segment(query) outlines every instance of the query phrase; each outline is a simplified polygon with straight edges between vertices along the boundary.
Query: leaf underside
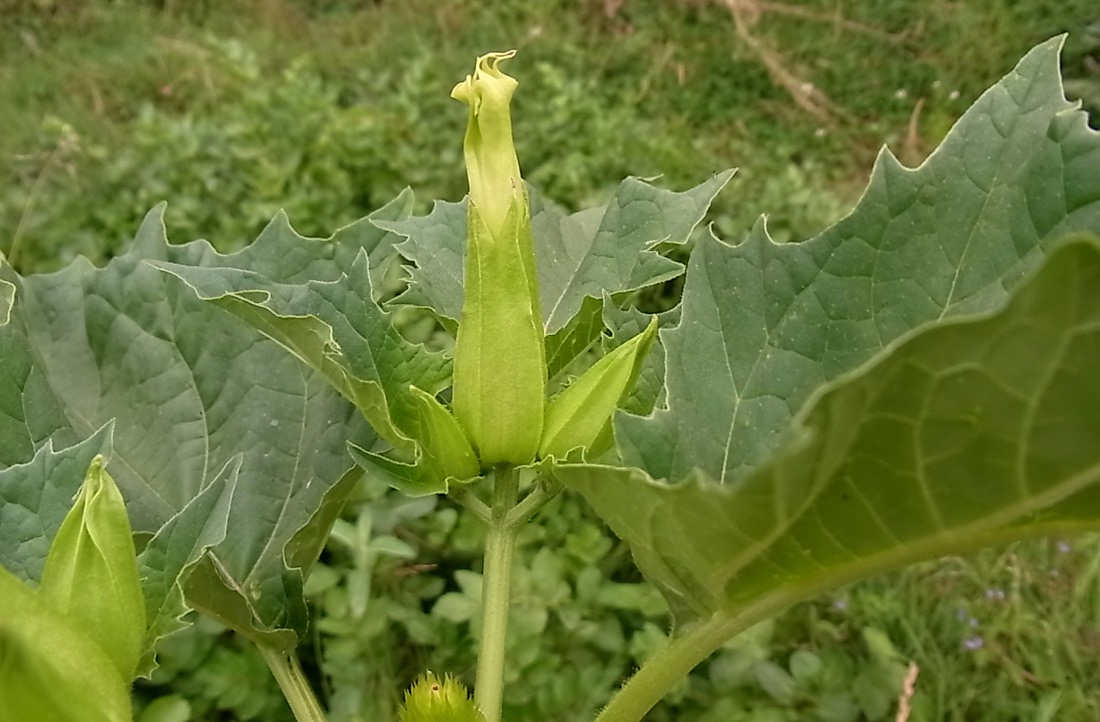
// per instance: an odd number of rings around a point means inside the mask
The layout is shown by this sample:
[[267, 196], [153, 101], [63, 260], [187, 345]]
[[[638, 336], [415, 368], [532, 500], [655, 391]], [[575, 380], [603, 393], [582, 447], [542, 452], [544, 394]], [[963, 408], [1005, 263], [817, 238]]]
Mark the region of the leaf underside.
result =
[[894, 566], [1023, 536], [1100, 526], [1100, 384], [1088, 374], [1100, 364], [1100, 258], [1095, 241], [1076, 242], [1052, 254], [1076, 231], [1100, 237], [1100, 135], [1087, 127], [1085, 115], [1061, 95], [1057, 38], [1037, 47], [967, 112], [933, 155], [916, 170], [905, 169], [885, 150], [861, 201], [848, 217], [807, 242], [775, 245], [760, 222], [737, 247], [708, 237], [691, 257], [678, 327], [661, 331], [666, 366], [664, 403], [646, 417], [620, 413], [615, 428], [622, 458], [636, 470], [576, 465], [557, 470], [562, 482], [582, 493], [632, 549], [643, 572], [661, 587], [681, 622], [719, 611], [739, 614], [768, 607], [772, 611], [826, 588]]
[[950, 321], [896, 343], [874, 363], [828, 386], [809, 406], [768, 461], [731, 484], [720, 485], [701, 472], [676, 487], [653, 481], [639, 470], [579, 465], [559, 467], [555, 472], [566, 485], [580, 491], [619, 536], [630, 542], [638, 566], [665, 592], [681, 622], [721, 610], [737, 614], [769, 597], [793, 601], [876, 571], [1020, 537], [1100, 527], [1100, 377], [1094, 372], [1100, 356], [1100, 241], [1073, 242], [1053, 254], [1033, 280], [1016, 289], [1009, 306], [985, 319]]

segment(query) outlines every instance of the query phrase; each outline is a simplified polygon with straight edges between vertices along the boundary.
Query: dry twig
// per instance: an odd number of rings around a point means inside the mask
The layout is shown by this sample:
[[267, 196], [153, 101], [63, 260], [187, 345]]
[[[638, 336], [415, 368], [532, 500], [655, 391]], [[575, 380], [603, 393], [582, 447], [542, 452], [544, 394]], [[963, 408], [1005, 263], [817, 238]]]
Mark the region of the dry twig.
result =
[[915, 690], [915, 686], [919, 672], [919, 668], [916, 663], [910, 663], [906, 677], [905, 677], [903, 690], [898, 702], [898, 712], [896, 718], [896, 722], [907, 722], [911, 712], [910, 703]]

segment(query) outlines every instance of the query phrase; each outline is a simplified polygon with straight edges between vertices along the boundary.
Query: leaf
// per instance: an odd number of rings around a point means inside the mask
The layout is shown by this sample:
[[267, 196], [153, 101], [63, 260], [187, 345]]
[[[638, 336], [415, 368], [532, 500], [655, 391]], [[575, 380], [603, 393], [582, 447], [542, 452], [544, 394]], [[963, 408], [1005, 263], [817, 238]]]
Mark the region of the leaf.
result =
[[[659, 283], [682, 274], [682, 265], [660, 255], [653, 249], [661, 244], [682, 244], [703, 217], [713, 199], [734, 173], [727, 170], [693, 189], [680, 193], [662, 190], [632, 177], [623, 181], [606, 207], [590, 209], [569, 215], [529, 187], [532, 231], [540, 290], [540, 303], [546, 334], [555, 334], [580, 312], [585, 299], [632, 290]], [[397, 250], [412, 262], [409, 289], [394, 301], [429, 308], [442, 318], [457, 322], [462, 310], [462, 279], [467, 231], [465, 203], [438, 203], [429, 215], [400, 221], [375, 222], [378, 226], [408, 238]]]
[[417, 409], [416, 430], [414, 434], [419, 447], [417, 457], [413, 463], [408, 463], [361, 448], [353, 443], [349, 445], [349, 451], [358, 464], [396, 489], [409, 496], [423, 496], [448, 492], [449, 481], [467, 482], [480, 476], [480, 465], [463, 428], [447, 408], [433, 396], [416, 387], [410, 387]]
[[[629, 413], [639, 415], [649, 414], [656, 406], [664, 402], [665, 353], [660, 341], [656, 340], [645, 357], [639, 373], [627, 397], [620, 406]], [[644, 329], [653, 317], [657, 319], [659, 329], [673, 328], [679, 323], [681, 316], [680, 305], [657, 315], [646, 314], [633, 307], [623, 309], [605, 299], [603, 310], [603, 323], [612, 331], [611, 338], [604, 338], [604, 352], [608, 353]]]
[[761, 220], [742, 244], [732, 247], [709, 237], [693, 253], [685, 289], [682, 324], [661, 334], [667, 357], [667, 406], [644, 418], [620, 415], [616, 433], [625, 463], [643, 468], [654, 478], [685, 479], [696, 466], [722, 482], [734, 483], [771, 455], [794, 416], [820, 386], [874, 358], [895, 339], [924, 324], [999, 307], [1012, 287], [1041, 261], [1051, 243], [1074, 230], [1100, 231], [1100, 137], [1087, 127], [1085, 114], [1063, 98], [1058, 72], [1059, 38], [1034, 48], [1007, 77], [977, 100], [928, 160], [915, 170], [904, 169], [887, 150], [880, 154], [865, 195], [850, 215], [808, 242], [772, 244]]
[[[236, 456], [242, 458], [225, 537], [187, 577], [187, 601], [254, 639], [282, 648], [293, 646], [306, 621], [301, 571], [291, 562], [315, 559], [325, 535], [314, 519], [331, 523], [357, 472], [345, 450], [350, 439], [370, 447], [372, 436], [357, 413], [317, 374], [229, 314], [198, 300], [188, 286], [147, 264], [152, 260], [202, 266], [217, 259], [207, 243], [169, 246], [158, 208], [144, 222], [130, 251], [98, 270], [80, 259], [59, 273], [21, 278], [5, 267], [0, 275], [17, 289], [9, 324], [0, 327], [0, 419], [5, 426], [0, 443], [0, 463], [21, 464], [52, 439], [54, 448], [73, 445], [115, 418], [113, 456], [107, 468], [122, 489], [133, 529], [153, 535], [190, 503]], [[342, 243], [326, 247], [328, 254], [312, 257], [288, 250], [282, 261], [309, 278], [340, 278], [344, 265], [362, 254], [378, 253], [378, 230], [362, 222], [341, 232]], [[269, 244], [289, 237], [280, 216], [265, 233]]]
[[553, 382], [569, 365], [573, 361], [592, 347], [603, 332], [605, 323], [602, 312], [603, 304], [599, 299], [589, 297], [584, 299], [578, 312], [566, 325], [553, 334], [545, 337], [546, 358], [548, 377]]
[[[350, 251], [360, 243], [346, 240], [342, 231], [328, 240], [304, 239], [286, 227], [270, 242], [271, 233], [262, 234], [255, 243], [238, 253], [222, 257], [210, 248], [200, 265], [156, 261], [153, 265], [182, 279], [201, 298], [229, 311], [282, 345], [309, 366], [322, 373], [336, 389], [362, 412], [375, 430], [396, 448], [412, 453], [415, 448], [410, 438], [418, 416], [415, 401], [407, 389], [413, 384], [433, 393], [443, 387], [450, 374], [449, 362], [441, 355], [405, 341], [375, 300], [368, 252], [363, 247], [353, 256]], [[337, 260], [325, 275], [303, 271], [330, 257]], [[388, 235], [376, 230], [375, 236]]]
[[[111, 457], [112, 424], [108, 423], [81, 443], [55, 452], [51, 439], [40, 446], [32, 459], [23, 464], [16, 464], [0, 470], [0, 567], [6, 568], [23, 581], [35, 584], [39, 581], [50, 545], [73, 503], [93, 458], [99, 455]], [[1, 445], [6, 437], [0, 437]]]
[[642, 572], [662, 589], [681, 623], [717, 612], [739, 620], [738, 629], [822, 590], [893, 567], [1022, 537], [1100, 527], [1100, 377], [1094, 372], [1100, 356], [1100, 241], [1075, 241], [1053, 252], [1038, 274], [1017, 288], [1006, 308], [977, 320], [958, 318], [895, 342], [877, 362], [833, 382], [802, 412], [777, 453], [735, 484], [719, 485], [701, 472], [676, 487], [651, 481], [639, 470], [579, 465], [559, 467], [555, 473], [565, 485], [580, 491], [618, 535], [629, 542]]
[[144, 592], [147, 627], [136, 675], [148, 678], [156, 667], [155, 650], [159, 640], [190, 625], [182, 619], [190, 609], [185, 600], [184, 589], [191, 572], [206, 552], [225, 540], [231, 504], [241, 465], [241, 457], [229, 461], [213, 480], [177, 514], [165, 524], [149, 542], [138, 557], [139, 571]]

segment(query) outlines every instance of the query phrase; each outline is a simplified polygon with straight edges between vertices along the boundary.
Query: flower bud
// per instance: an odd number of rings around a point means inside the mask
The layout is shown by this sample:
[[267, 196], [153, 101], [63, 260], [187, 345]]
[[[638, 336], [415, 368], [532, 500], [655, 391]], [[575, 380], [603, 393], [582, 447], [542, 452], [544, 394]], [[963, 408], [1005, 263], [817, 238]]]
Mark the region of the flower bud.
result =
[[92, 463], [72, 508], [63, 521], [49, 549], [37, 595], [76, 627], [85, 631], [108, 655], [122, 678], [133, 679], [140, 656], [145, 629], [145, 604], [140, 583], [132, 534], [123, 499], [114, 481], [103, 467], [103, 458], [97, 456]]
[[75, 626], [50, 606], [42, 602], [40, 595], [0, 566], [0, 720], [68, 722], [127, 722], [131, 721], [130, 687], [133, 676], [120, 677], [112, 661], [84, 629]]
[[542, 434], [546, 384], [546, 363], [527, 194], [520, 175], [512, 137], [509, 104], [517, 83], [498, 69], [499, 61], [512, 57], [515, 52], [487, 54], [478, 59], [474, 74], [456, 87], [451, 95], [469, 105], [468, 127], [463, 145], [470, 186], [463, 308], [455, 344], [453, 410], [476, 450], [483, 469], [502, 463], [521, 465], [534, 461]]
[[543, 458], [552, 457], [563, 460], [569, 452], [579, 448], [587, 450], [596, 445], [621, 400], [626, 396], [640, 372], [641, 364], [656, 335], [657, 321], [654, 317], [646, 329], [603, 357], [552, 400], [547, 407], [543, 438], [540, 445], [539, 456]]
[[441, 680], [429, 671], [416, 680], [412, 688], [406, 693], [405, 702], [398, 715], [399, 722], [484, 722], [485, 718], [460, 683], [448, 677]]

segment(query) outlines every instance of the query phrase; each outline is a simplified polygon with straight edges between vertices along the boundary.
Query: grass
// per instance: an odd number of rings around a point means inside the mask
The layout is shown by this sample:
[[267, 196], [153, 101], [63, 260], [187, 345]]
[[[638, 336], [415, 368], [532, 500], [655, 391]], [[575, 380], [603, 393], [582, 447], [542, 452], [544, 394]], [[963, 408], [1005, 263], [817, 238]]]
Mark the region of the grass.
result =
[[[517, 46], [516, 136], [526, 178], [569, 207], [598, 203], [624, 175], [661, 176], [670, 187], [685, 188], [728, 166], [741, 166], [739, 177], [716, 205], [712, 220], [719, 234], [736, 240], [763, 211], [777, 241], [805, 238], [842, 214], [858, 195], [877, 149], [885, 142], [907, 163], [918, 163], [980, 91], [1001, 77], [1033, 43], [1070, 30], [1064, 68], [1083, 89], [1092, 88], [1088, 25], [1100, 19], [1094, 0], [744, 1], [664, 0], [475, 3], [470, 0], [387, 2], [245, 0], [241, 2], [0, 0], [0, 246], [23, 271], [54, 269], [80, 252], [102, 262], [122, 245], [149, 206], [167, 198], [169, 232], [179, 241], [205, 235], [226, 249], [241, 245], [284, 205], [300, 231], [321, 235], [372, 210], [409, 183], [425, 209], [430, 198], [459, 199], [465, 186], [459, 147], [466, 114], [446, 95], [480, 51]], [[651, 718], [686, 722], [891, 719], [907, 665], [920, 667], [911, 720], [1097, 720], [1100, 695], [1100, 540], [1090, 538], [1032, 543], [905, 569], [798, 607], [736, 640], [702, 667]], [[478, 527], [451, 508], [417, 505], [375, 488], [348, 511], [348, 524], [368, 524], [362, 550], [334, 540], [309, 591], [318, 614], [315, 674], [334, 704], [334, 720], [389, 718], [404, 686], [429, 663], [463, 674], [471, 668], [470, 579], [454, 572], [477, 564]], [[512, 661], [522, 680], [505, 703], [515, 719], [571, 720], [604, 702], [617, 680], [661, 643], [667, 622], [661, 605], [630, 564], [627, 552], [577, 500], [561, 500], [531, 528], [522, 554], [524, 569]], [[205, 624], [169, 645], [160, 682], [139, 692], [145, 699], [180, 690], [199, 719], [276, 719], [279, 703], [259, 661]]]

